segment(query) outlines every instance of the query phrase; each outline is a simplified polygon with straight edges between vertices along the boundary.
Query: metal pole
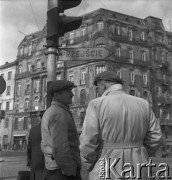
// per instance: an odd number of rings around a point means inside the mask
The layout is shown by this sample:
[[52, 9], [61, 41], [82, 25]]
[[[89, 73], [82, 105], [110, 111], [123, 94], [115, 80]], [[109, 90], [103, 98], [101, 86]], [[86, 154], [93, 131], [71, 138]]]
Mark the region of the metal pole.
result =
[[[52, 98], [50, 94], [49, 95], [48, 90], [49, 88], [51, 83], [56, 80], [56, 63], [58, 56], [57, 52], [58, 48], [58, 43], [57, 41], [57, 47], [53, 46], [53, 43], [51, 47], [51, 43], [47, 48], [48, 48], [48, 53], [47, 51], [48, 56], [47, 63], [47, 109], [51, 104]], [[58, 0], [48, 0], [48, 11], [54, 8], [57, 8], [58, 6]], [[55, 23], [58, 23], [54, 21], [54, 25], [56, 25]], [[48, 27], [48, 24], [47, 29], [52, 27]], [[56, 40], [58, 41], [58, 38]]]

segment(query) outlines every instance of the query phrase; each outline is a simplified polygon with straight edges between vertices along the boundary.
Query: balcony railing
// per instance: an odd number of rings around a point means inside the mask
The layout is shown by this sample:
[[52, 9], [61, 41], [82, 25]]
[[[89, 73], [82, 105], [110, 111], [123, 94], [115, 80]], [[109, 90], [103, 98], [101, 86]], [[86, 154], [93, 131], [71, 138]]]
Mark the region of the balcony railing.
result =
[[25, 78], [30, 76], [30, 72], [28, 71], [26, 72], [24, 72], [20, 74], [17, 74], [15, 75], [15, 79]]

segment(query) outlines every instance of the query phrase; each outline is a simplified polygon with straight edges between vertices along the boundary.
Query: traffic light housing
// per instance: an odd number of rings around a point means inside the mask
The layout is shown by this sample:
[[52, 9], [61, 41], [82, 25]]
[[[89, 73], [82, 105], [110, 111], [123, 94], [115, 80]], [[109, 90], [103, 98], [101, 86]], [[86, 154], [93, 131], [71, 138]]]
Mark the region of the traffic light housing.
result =
[[48, 4], [50, 8], [47, 13], [47, 18], [48, 16], [47, 23], [47, 47], [58, 47], [58, 39], [59, 37], [64, 35], [65, 33], [73, 30], [79, 28], [82, 23], [82, 17], [73, 17], [64, 15], [64, 14], [61, 15], [59, 14], [64, 12], [64, 10], [69, 9], [75, 7], [81, 3], [81, 0], [48, 0], [49, 4]]

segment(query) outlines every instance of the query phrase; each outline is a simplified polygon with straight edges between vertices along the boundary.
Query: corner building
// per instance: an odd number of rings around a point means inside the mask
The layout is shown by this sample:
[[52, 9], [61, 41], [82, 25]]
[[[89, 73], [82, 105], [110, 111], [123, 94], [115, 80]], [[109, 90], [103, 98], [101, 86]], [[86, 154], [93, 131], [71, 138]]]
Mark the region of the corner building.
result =
[[[82, 24], [79, 29], [66, 33], [63, 37], [59, 37], [59, 43], [61, 48], [76, 48], [76, 55], [71, 55], [72, 60], [64, 61], [69, 55], [61, 56], [57, 62], [56, 75], [57, 79], [65, 79], [73, 82], [78, 86], [74, 90], [73, 104], [71, 108], [79, 133], [81, 131], [88, 102], [92, 99], [98, 97], [96, 88], [93, 85], [93, 80], [95, 75], [103, 71], [108, 70], [117, 71], [118, 75], [124, 80], [124, 87], [126, 92], [134, 96], [145, 98], [149, 102], [161, 124], [163, 132], [169, 145], [171, 144], [172, 134], [172, 94], [171, 90], [172, 52], [172, 33], [165, 30], [161, 19], [152, 16], [143, 19], [103, 9], [98, 9], [83, 16]], [[20, 44], [18, 50], [16, 75], [15, 90], [15, 99], [14, 130], [13, 134], [21, 134], [27, 140], [27, 133], [31, 126], [37, 125], [37, 120], [41, 114], [46, 109], [47, 73], [47, 57], [45, 54], [46, 49], [42, 46], [46, 44], [46, 25], [42, 31], [37, 32], [27, 36], [24, 39]], [[100, 59], [93, 57], [96, 53], [96, 48], [101, 50]], [[65, 50], [61, 49], [62, 53]], [[89, 53], [94, 50], [94, 53]], [[83, 53], [84, 50], [88, 52]]]

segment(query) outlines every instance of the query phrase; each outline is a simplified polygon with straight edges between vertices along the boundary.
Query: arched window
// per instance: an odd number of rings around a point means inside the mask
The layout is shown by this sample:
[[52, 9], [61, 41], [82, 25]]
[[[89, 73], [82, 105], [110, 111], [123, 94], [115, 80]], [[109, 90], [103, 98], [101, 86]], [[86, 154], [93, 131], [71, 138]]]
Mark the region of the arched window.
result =
[[30, 103], [29, 98], [26, 98], [25, 101], [25, 109], [29, 109]]
[[85, 104], [86, 98], [86, 93], [85, 89], [82, 89], [80, 93], [80, 102], [81, 104]]
[[143, 98], [146, 99], [148, 98], [148, 93], [149, 92], [145, 91], [143, 93]]
[[105, 47], [106, 43], [106, 39], [105, 38], [100, 36], [101, 37], [98, 37], [96, 38], [94, 43], [96, 47]]
[[22, 72], [22, 65], [19, 65], [18, 70], [18, 74], [21, 74]]
[[135, 90], [133, 89], [132, 88], [129, 92], [130, 95], [135, 96]]

